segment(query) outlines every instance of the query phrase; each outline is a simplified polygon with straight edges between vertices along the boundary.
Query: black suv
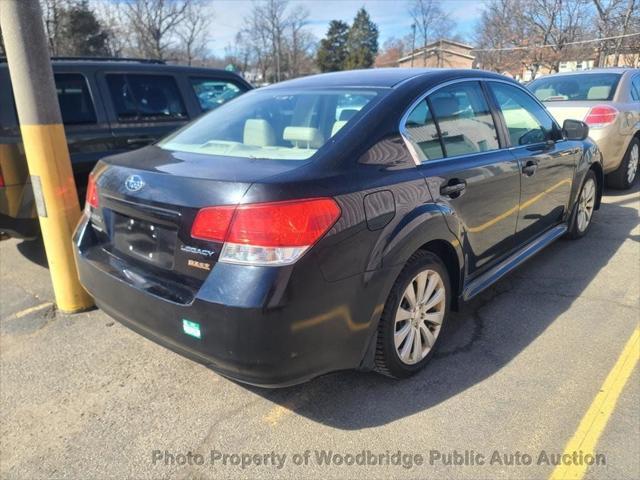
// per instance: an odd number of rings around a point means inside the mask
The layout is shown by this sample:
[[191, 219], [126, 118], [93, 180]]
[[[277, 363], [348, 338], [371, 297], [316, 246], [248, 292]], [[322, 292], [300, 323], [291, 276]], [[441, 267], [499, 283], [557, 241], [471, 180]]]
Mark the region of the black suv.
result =
[[[251, 85], [235, 73], [223, 70], [167, 65], [162, 62], [127, 59], [99, 59], [66, 58], [52, 60], [57, 93], [68, 142], [77, 187], [82, 199], [86, 188], [88, 174], [99, 159], [106, 155], [131, 150], [148, 145], [194, 118], [251, 89]], [[38, 225], [11, 87], [9, 71], [5, 59], [0, 60], [0, 232], [16, 237], [30, 238], [38, 234]]]

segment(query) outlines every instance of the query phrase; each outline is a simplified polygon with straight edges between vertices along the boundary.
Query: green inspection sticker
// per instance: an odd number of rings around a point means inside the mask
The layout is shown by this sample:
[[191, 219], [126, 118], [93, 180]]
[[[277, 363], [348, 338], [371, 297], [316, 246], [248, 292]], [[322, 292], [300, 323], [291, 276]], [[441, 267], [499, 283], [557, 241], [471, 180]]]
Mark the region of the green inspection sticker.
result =
[[184, 333], [190, 336], [200, 339], [201, 335], [200, 324], [186, 319], [182, 319], [182, 324]]

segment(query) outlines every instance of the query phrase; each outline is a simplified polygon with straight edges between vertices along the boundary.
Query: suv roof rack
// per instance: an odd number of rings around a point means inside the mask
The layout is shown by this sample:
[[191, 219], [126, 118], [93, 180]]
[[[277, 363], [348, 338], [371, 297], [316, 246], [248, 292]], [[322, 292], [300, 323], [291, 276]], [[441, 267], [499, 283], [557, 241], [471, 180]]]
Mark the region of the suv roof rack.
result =
[[134, 62], [138, 63], [161, 64], [165, 64], [165, 60], [148, 59], [128, 57], [101, 57], [79, 56], [55, 56], [50, 58], [53, 61], [97, 61], [120, 62]]
[[[147, 59], [124, 57], [107, 57], [73, 56], [53, 56], [55, 57], [50, 57], [51, 61], [86, 61], [109, 62], [130, 62], [152, 64], [166, 64], [165, 60]], [[6, 57], [0, 57], [0, 63], [7, 63]]]

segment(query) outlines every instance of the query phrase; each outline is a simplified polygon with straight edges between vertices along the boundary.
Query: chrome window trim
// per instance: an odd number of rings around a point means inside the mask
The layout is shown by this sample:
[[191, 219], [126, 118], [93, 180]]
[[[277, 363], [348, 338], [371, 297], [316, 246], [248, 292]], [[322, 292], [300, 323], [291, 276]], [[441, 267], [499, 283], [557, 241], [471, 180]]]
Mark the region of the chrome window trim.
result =
[[[481, 77], [468, 77], [447, 81], [431, 88], [416, 99], [405, 111], [399, 122], [399, 132], [416, 165], [417, 166], [452, 160], [499, 151], [506, 150], [510, 151], [522, 148], [543, 144], [543, 141], [538, 144], [523, 145], [504, 147], [484, 152], [476, 152], [467, 154], [452, 156], [448, 156], [438, 159], [421, 161], [420, 156], [416, 150], [414, 143], [410, 140], [410, 135], [406, 128], [406, 122], [411, 112], [424, 100], [430, 95], [447, 86], [458, 83], [467, 82], [496, 82], [516, 87], [523, 91], [533, 99], [546, 112], [546, 107], [531, 92], [521, 85], [512, 81], [493, 78]], [[559, 125], [551, 115], [546, 113], [559, 130]], [[496, 125], [496, 132], [498, 126]]]

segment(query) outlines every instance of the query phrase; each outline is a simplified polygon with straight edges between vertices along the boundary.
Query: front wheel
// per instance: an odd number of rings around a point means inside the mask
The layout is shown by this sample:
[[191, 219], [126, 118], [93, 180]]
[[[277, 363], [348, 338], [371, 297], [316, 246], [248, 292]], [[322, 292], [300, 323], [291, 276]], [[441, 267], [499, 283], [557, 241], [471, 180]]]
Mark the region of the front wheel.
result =
[[379, 324], [375, 362], [375, 370], [385, 375], [397, 378], [407, 377], [423, 368], [434, 353], [437, 342], [441, 335], [449, 309], [450, 293], [450, 285], [447, 271], [441, 260], [433, 253], [426, 251], [418, 251], [410, 259], [393, 286], [388, 298]]
[[575, 210], [567, 233], [569, 238], [576, 239], [585, 235], [591, 225], [596, 203], [597, 189], [596, 177], [593, 171], [589, 170], [586, 176], [574, 208]]

